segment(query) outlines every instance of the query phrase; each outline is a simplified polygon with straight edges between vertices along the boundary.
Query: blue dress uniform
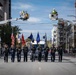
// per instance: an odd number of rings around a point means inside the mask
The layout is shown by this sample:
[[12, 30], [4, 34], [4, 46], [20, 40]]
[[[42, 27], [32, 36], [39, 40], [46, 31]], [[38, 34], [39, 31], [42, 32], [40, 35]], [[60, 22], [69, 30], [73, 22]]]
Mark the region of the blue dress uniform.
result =
[[33, 46], [31, 49], [31, 58], [32, 62], [35, 61], [35, 54], [36, 48]]
[[55, 56], [56, 48], [55, 47], [51, 47], [51, 61], [54, 62], [55, 60]]
[[14, 62], [15, 60], [15, 48], [13, 47], [11, 47], [11, 62]]
[[5, 47], [4, 54], [4, 62], [8, 62], [8, 57], [9, 51], [8, 47]]
[[27, 63], [28, 59], [28, 47], [26, 45], [23, 49], [24, 61], [25, 63], [25, 59]]
[[38, 51], [38, 61], [41, 62], [42, 56], [42, 48], [43, 47], [39, 46]]
[[45, 58], [45, 62], [47, 62], [48, 58], [49, 47], [47, 45], [44, 50]]
[[17, 48], [17, 61], [20, 62], [21, 60], [21, 48], [19, 48], [21, 47]]
[[59, 62], [62, 62], [63, 51], [62, 47], [58, 47], [58, 50]]

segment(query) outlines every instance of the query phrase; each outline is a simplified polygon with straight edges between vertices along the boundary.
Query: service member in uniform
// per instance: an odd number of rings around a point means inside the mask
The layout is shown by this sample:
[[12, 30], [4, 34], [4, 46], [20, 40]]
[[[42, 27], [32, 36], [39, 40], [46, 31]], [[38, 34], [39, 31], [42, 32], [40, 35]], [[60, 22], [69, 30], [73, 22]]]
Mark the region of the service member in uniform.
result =
[[21, 60], [21, 47], [20, 46], [16, 49], [17, 51], [17, 61], [20, 62]]
[[60, 47], [59, 45], [58, 50], [59, 62], [62, 62], [63, 50], [61, 45]]
[[55, 55], [56, 49], [53, 45], [53, 47], [51, 47], [51, 61], [54, 62], [55, 60]]
[[40, 45], [38, 48], [38, 61], [41, 62], [42, 54], [42, 47]]
[[23, 49], [24, 61], [25, 63], [25, 59], [27, 63], [28, 59], [28, 47], [26, 46], [24, 46]]
[[45, 62], [47, 62], [48, 58], [49, 47], [47, 45], [44, 49], [45, 58]]
[[9, 50], [7, 45], [5, 43], [4, 47], [5, 49], [3, 53], [4, 53], [4, 62], [8, 62], [8, 58]]
[[11, 62], [14, 62], [15, 60], [15, 48], [12, 44], [11, 47], [10, 51], [11, 49], [10, 53], [11, 51]]
[[31, 58], [32, 62], [35, 61], [35, 53], [36, 49], [32, 44], [31, 53]]

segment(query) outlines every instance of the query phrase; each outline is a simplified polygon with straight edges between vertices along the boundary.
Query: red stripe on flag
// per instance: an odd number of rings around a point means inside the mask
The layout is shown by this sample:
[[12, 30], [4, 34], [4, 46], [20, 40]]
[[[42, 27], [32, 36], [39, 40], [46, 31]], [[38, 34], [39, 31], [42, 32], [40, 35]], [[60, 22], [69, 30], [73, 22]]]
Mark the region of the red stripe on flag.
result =
[[12, 32], [11, 37], [11, 41], [12, 39], [11, 44], [14, 45], [15, 39], [15, 38], [13, 34]]
[[22, 45], [25, 45], [25, 40], [23, 34], [22, 35]]

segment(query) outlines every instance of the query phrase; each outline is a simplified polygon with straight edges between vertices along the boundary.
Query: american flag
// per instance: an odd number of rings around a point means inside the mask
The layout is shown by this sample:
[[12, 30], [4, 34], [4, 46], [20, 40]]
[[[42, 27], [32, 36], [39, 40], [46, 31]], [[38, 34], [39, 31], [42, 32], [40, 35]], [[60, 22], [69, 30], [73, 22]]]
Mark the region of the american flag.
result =
[[22, 35], [22, 45], [24, 46], [26, 42], [25, 41], [23, 33]]
[[20, 38], [21, 39], [19, 34], [17, 32], [16, 39], [17, 37], [17, 42], [20, 43], [21, 42]]
[[12, 32], [11, 37], [11, 41], [12, 39], [11, 44], [14, 45], [15, 43], [15, 38]]

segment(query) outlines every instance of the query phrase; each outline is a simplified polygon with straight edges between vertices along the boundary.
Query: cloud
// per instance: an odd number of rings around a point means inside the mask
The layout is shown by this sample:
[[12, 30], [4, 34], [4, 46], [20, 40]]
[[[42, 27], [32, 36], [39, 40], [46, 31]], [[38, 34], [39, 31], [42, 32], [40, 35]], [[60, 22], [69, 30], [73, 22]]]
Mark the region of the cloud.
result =
[[38, 32], [39, 32], [41, 40], [42, 38], [43, 40], [43, 36], [44, 36], [46, 32], [48, 40], [51, 36], [51, 30], [22, 30], [21, 33], [24, 34], [25, 38], [27, 38], [30, 34], [31, 32], [33, 35], [35, 39], [36, 37]]
[[40, 32], [41, 33], [50, 32], [50, 30], [22, 30], [21, 33], [32, 33], [30, 32], [35, 33]]
[[28, 20], [28, 22], [35, 23], [37, 23], [41, 21], [41, 19], [33, 17], [30, 17]]
[[22, 10], [27, 9], [25, 10], [30, 9], [32, 8], [33, 11], [33, 6], [29, 4], [21, 3], [17, 2], [19, 3], [13, 3], [12, 5], [12, 9], [18, 9]]
[[28, 17], [30, 18], [26, 21], [25, 19], [25, 21], [21, 20], [15, 21], [12, 23], [19, 24], [30, 24], [28, 25], [33, 24], [37, 24], [42, 22], [42, 19], [41, 18], [33, 17]]

